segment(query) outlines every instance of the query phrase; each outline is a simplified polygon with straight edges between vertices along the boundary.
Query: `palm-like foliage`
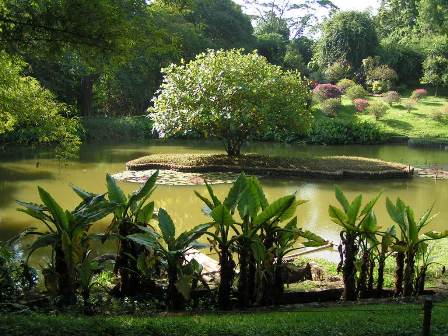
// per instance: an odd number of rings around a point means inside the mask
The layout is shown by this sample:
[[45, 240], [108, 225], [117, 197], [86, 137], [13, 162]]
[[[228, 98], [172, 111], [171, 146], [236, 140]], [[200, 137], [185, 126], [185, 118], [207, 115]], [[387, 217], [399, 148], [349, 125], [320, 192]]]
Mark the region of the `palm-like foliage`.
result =
[[[396, 237], [399, 243], [395, 245], [395, 249], [400, 253], [404, 254], [406, 258], [404, 272], [404, 283], [403, 296], [410, 296], [413, 294], [415, 257], [421, 244], [431, 240], [435, 240], [444, 238], [448, 236], [448, 231], [443, 232], [429, 231], [423, 233], [423, 231], [437, 215], [432, 215], [433, 206], [431, 207], [423, 213], [420, 219], [416, 220], [415, 215], [411, 207], [405, 204], [402, 200], [398, 198], [395, 204], [388, 198], [386, 204], [387, 210], [392, 220], [397, 223], [400, 230], [400, 238]], [[397, 268], [401, 267], [397, 264]]]
[[[227, 308], [232, 284], [234, 263], [231, 257], [231, 251], [235, 250], [238, 254], [240, 269], [239, 273], [238, 296], [240, 306], [245, 307], [255, 300], [254, 292], [262, 293], [261, 299], [271, 299], [276, 293], [272, 291], [276, 278], [280, 288], [283, 287], [280, 272], [280, 266], [276, 271], [275, 262], [275, 256], [280, 257], [276, 262], [280, 265], [283, 255], [292, 250], [300, 236], [316, 245], [325, 243], [323, 239], [306, 231], [297, 229], [296, 207], [305, 201], [295, 199], [295, 195], [285, 196], [271, 203], [268, 202], [258, 180], [254, 177], [247, 177], [242, 173], [230, 190], [223, 203], [215, 196], [211, 187], [207, 185], [210, 199], [196, 193], [207, 205], [206, 212], [210, 214], [213, 220], [215, 232], [209, 233], [217, 243], [215, 247], [220, 256], [221, 278], [219, 295], [221, 308]], [[240, 220], [234, 219], [237, 211]]]
[[356, 276], [356, 261], [360, 246], [360, 241], [366, 234], [369, 235], [376, 231], [377, 223], [373, 208], [380, 196], [379, 195], [370, 201], [361, 209], [362, 203], [362, 195], [358, 196], [350, 203], [343, 192], [336, 186], [335, 193], [336, 197], [342, 208], [338, 208], [331, 205], [329, 207], [329, 215], [333, 222], [342, 228], [340, 235], [342, 243], [344, 249], [341, 253], [341, 261], [340, 265], [343, 271], [344, 289], [343, 298], [352, 301], [357, 299]]
[[143, 281], [141, 272], [138, 267], [138, 259], [143, 251], [141, 246], [125, 238], [129, 235], [140, 232], [139, 226], [146, 227], [153, 216], [154, 208], [154, 202], [148, 200], [155, 189], [155, 186], [158, 175], [158, 170], [146, 182], [140, 189], [127, 196], [125, 194], [110, 175], [106, 176], [108, 195], [109, 202], [115, 207], [113, 220], [106, 233], [105, 239], [112, 236], [118, 238], [118, 249], [115, 266], [115, 273], [119, 274], [120, 280], [118, 287], [119, 296], [132, 296], [139, 295], [149, 283], [152, 287], [150, 278]]
[[79, 188], [73, 186], [73, 190], [82, 198], [82, 202], [72, 211], [64, 210], [49, 193], [42, 188], [38, 187], [39, 196], [43, 204], [37, 204], [26, 202], [16, 201], [23, 208], [17, 209], [41, 221], [48, 230], [44, 232], [31, 229], [26, 234], [38, 236], [30, 247], [29, 256], [38, 249], [50, 246], [52, 249], [52, 261], [51, 270], [47, 270], [44, 274], [54, 275], [53, 279], [46, 279], [47, 285], [52, 283], [58, 294], [62, 296], [63, 302], [71, 304], [76, 301], [75, 293], [78, 279], [77, 266], [81, 263], [87, 252], [88, 248], [88, 231], [93, 223], [105, 217], [113, 211], [113, 207], [105, 200], [104, 195], [98, 195], [86, 192]]
[[158, 216], [158, 222], [159, 232], [147, 227], [139, 227], [144, 232], [128, 235], [128, 239], [153, 251], [161, 259], [163, 264], [166, 268], [168, 276], [168, 293], [167, 291], [168, 308], [174, 310], [183, 308], [185, 300], [189, 298], [191, 287], [191, 282], [196, 268], [198, 267], [197, 262], [193, 261], [187, 262], [186, 258], [186, 254], [190, 249], [197, 248], [202, 248], [206, 245], [196, 242], [212, 225], [206, 224], [199, 225], [191, 230], [182, 233], [176, 237], [175, 226], [171, 218], [164, 209], [159, 209]]

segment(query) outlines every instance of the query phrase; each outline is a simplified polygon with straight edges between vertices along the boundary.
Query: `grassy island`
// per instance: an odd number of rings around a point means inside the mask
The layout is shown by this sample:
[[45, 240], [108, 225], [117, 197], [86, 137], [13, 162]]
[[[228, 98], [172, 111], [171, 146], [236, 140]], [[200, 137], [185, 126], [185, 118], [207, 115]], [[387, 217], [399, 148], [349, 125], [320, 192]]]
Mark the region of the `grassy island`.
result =
[[153, 154], [130, 161], [126, 164], [128, 170], [166, 169], [187, 172], [244, 172], [252, 174], [283, 176], [318, 177], [325, 178], [403, 178], [412, 176], [413, 169], [406, 165], [361, 157], [345, 156], [299, 157], [287, 157], [265, 156], [254, 154], [247, 154], [236, 157], [232, 157], [222, 154]]

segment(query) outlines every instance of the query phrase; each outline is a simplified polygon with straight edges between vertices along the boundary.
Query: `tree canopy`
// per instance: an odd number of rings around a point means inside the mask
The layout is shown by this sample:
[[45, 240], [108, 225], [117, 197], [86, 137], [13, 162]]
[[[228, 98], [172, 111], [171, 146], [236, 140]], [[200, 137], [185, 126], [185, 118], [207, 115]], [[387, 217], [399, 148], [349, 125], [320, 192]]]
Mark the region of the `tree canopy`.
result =
[[164, 136], [180, 135], [195, 132], [207, 137], [217, 137], [224, 141], [226, 150], [229, 155], [240, 155], [240, 149], [244, 142], [252, 137], [269, 133], [279, 137], [286, 132], [295, 132], [302, 134], [308, 131], [312, 118], [309, 104], [310, 96], [307, 84], [297, 72], [284, 71], [280, 67], [269, 64], [266, 60], [255, 53], [245, 54], [240, 50], [220, 51], [211, 50], [198, 56], [188, 64], [172, 65], [163, 70], [164, 78], [160, 90], [154, 100], [154, 108], [150, 109], [150, 116], [154, 122], [155, 128]]

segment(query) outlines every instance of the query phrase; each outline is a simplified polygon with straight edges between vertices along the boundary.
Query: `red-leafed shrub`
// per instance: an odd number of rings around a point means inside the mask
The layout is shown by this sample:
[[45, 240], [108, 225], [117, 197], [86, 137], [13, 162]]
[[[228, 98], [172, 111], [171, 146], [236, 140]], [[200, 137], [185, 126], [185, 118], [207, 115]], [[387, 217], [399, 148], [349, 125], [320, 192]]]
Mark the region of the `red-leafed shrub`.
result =
[[356, 111], [360, 112], [364, 112], [367, 108], [369, 105], [369, 104], [368, 100], [364, 99], [355, 99], [354, 98], [353, 103], [355, 107]]
[[331, 84], [319, 84], [314, 88], [313, 93], [315, 97], [319, 102], [323, 101], [327, 99], [336, 98], [340, 98], [342, 94], [342, 93], [338, 86]]
[[412, 99], [419, 100], [427, 96], [428, 94], [427, 90], [422, 88], [421, 88], [413, 91], [411, 97]]

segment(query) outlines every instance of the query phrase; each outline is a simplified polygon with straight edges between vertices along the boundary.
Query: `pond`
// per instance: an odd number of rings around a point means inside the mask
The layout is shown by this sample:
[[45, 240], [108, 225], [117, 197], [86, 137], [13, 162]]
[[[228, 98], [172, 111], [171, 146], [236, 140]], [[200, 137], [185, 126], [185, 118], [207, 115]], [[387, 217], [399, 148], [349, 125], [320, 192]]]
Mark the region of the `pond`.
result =
[[[70, 189], [70, 182], [89, 191], [100, 193], [105, 191], [105, 174], [119, 172], [125, 169], [125, 162], [150, 153], [204, 153], [221, 152], [221, 146], [216, 143], [185, 141], [164, 142], [155, 141], [145, 144], [119, 145], [86, 145], [82, 148], [79, 160], [71, 162], [62, 166], [45, 152], [18, 148], [0, 153], [0, 239], [8, 238], [28, 227], [40, 227], [40, 224], [22, 213], [16, 211], [15, 199], [38, 202], [37, 185], [41, 186], [52, 194], [64, 207], [73, 208], [78, 202], [77, 196]], [[262, 183], [268, 198], [272, 200], [286, 194], [297, 192], [298, 197], [310, 201], [298, 208], [299, 223], [305, 228], [313, 231], [332, 241], [338, 241], [338, 227], [330, 221], [327, 212], [328, 206], [335, 203], [334, 188], [335, 182], [352, 198], [361, 192], [367, 201], [383, 190], [383, 196], [375, 210], [381, 226], [386, 227], [391, 224], [385, 209], [385, 196], [393, 198], [401, 197], [414, 207], [417, 215], [435, 202], [435, 211], [441, 214], [432, 225], [432, 229], [441, 230], [448, 228], [448, 208], [448, 181], [416, 177], [411, 180], [394, 180], [378, 181], [356, 180], [337, 181], [290, 178], [263, 178]], [[306, 146], [262, 143], [248, 145], [244, 151], [276, 155], [302, 156], [311, 154], [318, 155], [354, 155], [399, 162], [422, 167], [434, 165], [448, 168], [448, 152], [436, 149], [420, 149], [399, 145], [377, 146]], [[179, 231], [189, 228], [208, 220], [201, 212], [202, 202], [194, 196], [193, 190], [204, 191], [205, 186], [159, 186], [153, 196], [157, 206], [165, 208], [172, 216]], [[218, 195], [225, 195], [230, 185], [216, 185], [215, 189]], [[128, 193], [139, 186], [135, 184], [121, 182], [122, 186]], [[96, 231], [101, 231], [108, 224], [106, 219], [92, 227]]]

